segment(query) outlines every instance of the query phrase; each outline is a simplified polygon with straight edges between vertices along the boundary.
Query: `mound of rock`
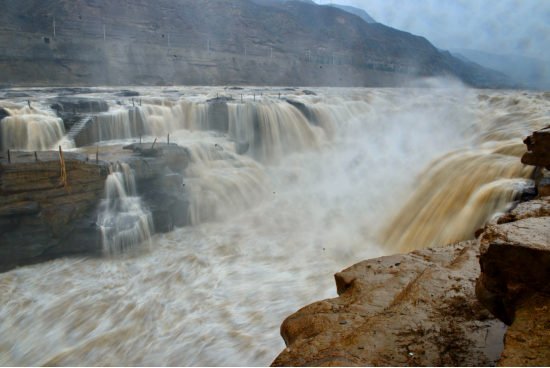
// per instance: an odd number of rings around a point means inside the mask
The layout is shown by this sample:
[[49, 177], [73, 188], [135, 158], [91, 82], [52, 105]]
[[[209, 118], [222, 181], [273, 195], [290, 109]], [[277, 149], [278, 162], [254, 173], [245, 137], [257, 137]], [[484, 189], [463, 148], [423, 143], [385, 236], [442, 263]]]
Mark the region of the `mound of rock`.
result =
[[550, 359], [550, 283], [550, 197], [540, 197], [535, 200], [522, 203], [506, 215], [488, 222], [480, 231], [477, 240], [413, 252], [407, 255], [395, 255], [361, 262], [335, 275], [338, 297], [311, 304], [287, 318], [281, 326], [281, 334], [287, 347], [274, 362], [272, 366], [464, 366], [485, 366], [497, 363], [501, 366], [549, 366]]
[[361, 262], [335, 275], [336, 285], [339, 297], [314, 303], [300, 310], [286, 319], [281, 326], [281, 334], [288, 347], [273, 361], [273, 366], [461, 366], [491, 365], [497, 362], [503, 347], [502, 339], [506, 326], [493, 316], [475, 299], [474, 292], [476, 278], [479, 274], [479, 241], [469, 241], [438, 248], [416, 251], [406, 255], [395, 255]]

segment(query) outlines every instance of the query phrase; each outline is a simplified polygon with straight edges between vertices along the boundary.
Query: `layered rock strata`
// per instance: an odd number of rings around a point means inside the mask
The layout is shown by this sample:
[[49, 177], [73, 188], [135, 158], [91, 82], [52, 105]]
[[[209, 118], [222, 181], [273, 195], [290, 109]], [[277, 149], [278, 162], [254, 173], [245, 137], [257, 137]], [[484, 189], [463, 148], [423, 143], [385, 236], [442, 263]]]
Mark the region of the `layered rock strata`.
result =
[[[138, 153], [122, 152], [115, 154], [101, 154], [101, 161], [99, 156], [64, 152], [62, 162], [58, 151], [30, 152], [0, 153], [0, 272], [19, 266], [71, 255], [101, 255], [103, 250], [101, 230], [97, 223], [99, 205], [104, 196], [105, 181], [110, 171], [111, 162], [126, 162], [133, 171], [137, 182], [138, 191], [152, 215], [156, 232], [168, 232], [175, 226], [185, 226], [190, 224], [188, 211], [189, 197], [182, 186], [184, 170], [189, 160], [188, 151], [183, 146], [160, 147], [160, 153], [154, 157], [143, 157]], [[65, 174], [66, 180], [62, 181]]]
[[65, 188], [65, 184], [61, 182], [63, 176], [59, 152], [10, 152], [10, 157], [5, 153], [1, 154], [0, 163], [0, 271], [12, 268], [19, 265], [42, 261], [61, 256], [82, 253], [98, 254], [102, 251], [99, 239], [99, 230], [92, 215], [102, 197], [104, 182], [108, 174], [108, 167], [104, 162], [90, 163], [86, 155], [71, 153], [64, 153], [64, 164], [67, 184], [70, 189], [70, 195]]

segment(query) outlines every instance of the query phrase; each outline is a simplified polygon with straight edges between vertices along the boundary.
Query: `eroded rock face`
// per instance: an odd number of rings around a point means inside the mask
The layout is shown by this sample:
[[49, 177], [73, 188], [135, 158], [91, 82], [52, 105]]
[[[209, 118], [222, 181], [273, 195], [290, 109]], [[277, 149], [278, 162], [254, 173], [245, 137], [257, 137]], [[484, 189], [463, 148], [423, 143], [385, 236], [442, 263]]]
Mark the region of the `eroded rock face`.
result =
[[281, 326], [281, 334], [288, 347], [273, 361], [273, 366], [380, 366], [489, 365], [497, 360], [502, 350], [502, 337], [505, 331], [505, 325], [496, 319], [475, 299], [474, 290], [475, 280], [480, 271], [478, 259], [479, 242], [469, 241], [438, 248], [416, 251], [407, 255], [395, 255], [361, 262], [335, 275], [339, 297], [318, 302], [305, 307], [286, 319]]
[[538, 131], [536, 131], [530, 136], [525, 139], [524, 142], [527, 146], [527, 151], [523, 156], [521, 160], [522, 163], [528, 165], [539, 166], [549, 168], [550, 166], [550, 127], [546, 128]]
[[508, 214], [487, 224], [480, 238], [481, 246], [480, 262], [482, 271], [476, 286], [476, 294], [480, 302], [502, 321], [511, 326], [505, 337], [505, 348], [500, 365], [538, 366], [550, 364], [550, 355], [547, 350], [550, 339], [550, 285], [548, 281], [550, 276], [550, 197], [540, 197], [536, 200], [520, 204]]
[[505, 336], [505, 349], [499, 362], [499, 366], [548, 366], [550, 362], [550, 320], [550, 304], [548, 296], [536, 293], [526, 297], [516, 306], [515, 319], [513, 324], [508, 330]]
[[77, 254], [101, 254], [100, 231], [95, 218], [88, 216], [96, 207], [103, 194], [104, 182], [108, 174], [108, 169], [102, 161], [96, 165], [89, 163], [87, 156], [73, 153], [64, 153], [65, 168], [67, 180], [71, 193], [67, 193], [61, 183], [61, 165], [58, 151], [32, 153], [26, 152], [12, 152], [9, 163], [7, 157], [0, 158], [0, 272], [20, 265], [38, 262], [66, 255]]

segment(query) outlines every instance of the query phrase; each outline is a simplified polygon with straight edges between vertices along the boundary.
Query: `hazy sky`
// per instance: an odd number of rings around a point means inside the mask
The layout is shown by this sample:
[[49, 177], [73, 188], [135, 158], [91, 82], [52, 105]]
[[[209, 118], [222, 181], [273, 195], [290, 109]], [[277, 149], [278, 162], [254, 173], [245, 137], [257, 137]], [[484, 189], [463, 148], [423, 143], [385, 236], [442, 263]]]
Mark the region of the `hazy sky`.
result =
[[[438, 0], [334, 0], [335, 3], [363, 8], [377, 21], [397, 29], [424, 36], [437, 47], [442, 49], [465, 48], [502, 54], [517, 54], [550, 60], [550, 0]], [[322, 0], [323, 5], [331, 0]]]

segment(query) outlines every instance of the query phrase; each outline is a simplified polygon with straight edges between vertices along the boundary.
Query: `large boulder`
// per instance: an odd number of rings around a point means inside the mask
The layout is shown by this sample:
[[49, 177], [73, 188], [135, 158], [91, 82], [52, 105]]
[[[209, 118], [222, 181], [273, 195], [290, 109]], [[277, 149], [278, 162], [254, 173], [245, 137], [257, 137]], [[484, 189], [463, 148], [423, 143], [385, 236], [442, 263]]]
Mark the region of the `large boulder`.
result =
[[491, 315], [474, 297], [475, 279], [479, 272], [479, 242], [468, 241], [437, 248], [420, 250], [406, 255], [396, 255], [363, 261], [335, 275], [338, 297], [317, 302], [303, 308], [287, 318], [281, 326], [281, 334], [288, 347], [273, 361], [273, 366], [469, 366], [489, 366], [498, 361], [502, 347], [502, 337], [505, 331], [504, 324]]
[[550, 364], [550, 355], [547, 348], [550, 341], [550, 315], [547, 311], [550, 307], [550, 244], [550, 197], [540, 197], [536, 200], [520, 204], [511, 212], [495, 221], [488, 222], [480, 239], [481, 243], [480, 254], [481, 273], [476, 285], [476, 294], [480, 302], [492, 313], [504, 322], [511, 326], [506, 334], [502, 365], [530, 365], [537, 366]]

